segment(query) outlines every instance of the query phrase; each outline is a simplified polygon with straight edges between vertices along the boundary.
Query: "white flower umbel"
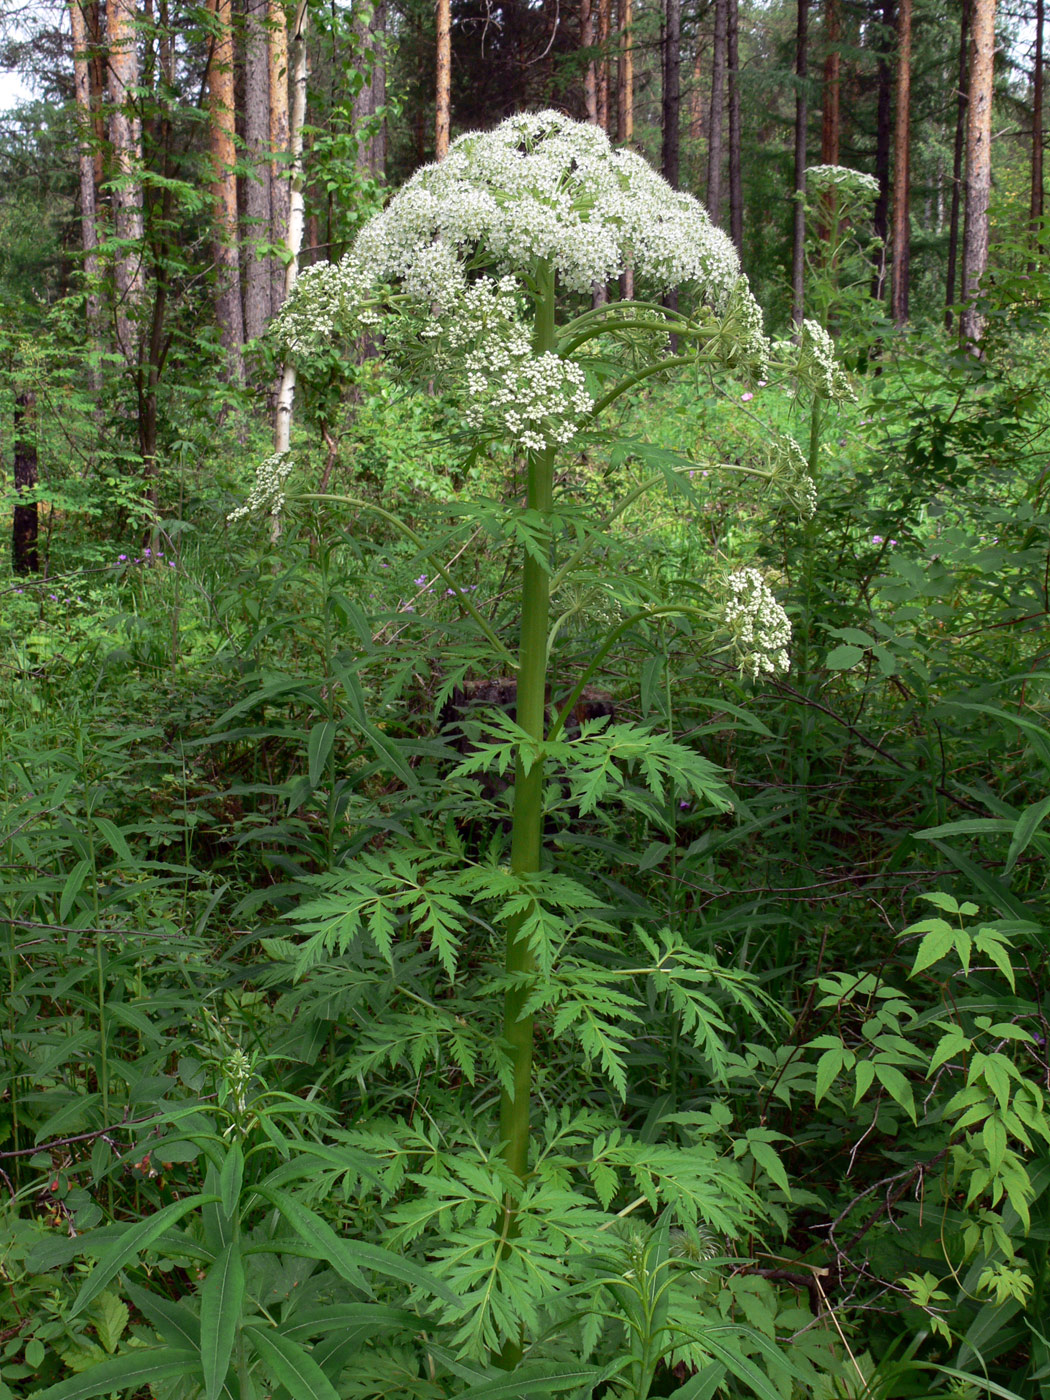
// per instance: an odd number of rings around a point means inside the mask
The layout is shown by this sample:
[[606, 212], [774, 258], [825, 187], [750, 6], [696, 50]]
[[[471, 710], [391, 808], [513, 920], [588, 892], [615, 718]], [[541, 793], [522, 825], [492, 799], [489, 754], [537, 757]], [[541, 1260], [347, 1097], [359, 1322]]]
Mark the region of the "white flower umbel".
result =
[[466, 134], [453, 143], [444, 161], [421, 169], [361, 231], [352, 249], [337, 266], [307, 270], [277, 320], [274, 334], [287, 352], [297, 357], [328, 344], [336, 334], [351, 340], [367, 329], [383, 333], [385, 351], [419, 366], [430, 377], [455, 373], [468, 392], [467, 422], [475, 431], [498, 434], [530, 452], [570, 444], [593, 405], [579, 366], [550, 352], [534, 356], [530, 318], [535, 270], [540, 264], [553, 270], [560, 290], [585, 296], [629, 267], [655, 299], [677, 286], [712, 316], [707, 353], [725, 364], [761, 372], [767, 347], [758, 311], [732, 245], [693, 197], [674, 191], [638, 154], [614, 150], [602, 130], [548, 111], [512, 117], [490, 132]]
[[746, 567], [731, 574], [727, 580], [728, 597], [723, 612], [723, 623], [730, 634], [741, 671], [755, 679], [761, 675], [785, 672], [789, 665], [788, 649], [791, 639], [791, 624], [786, 614], [759, 571], [751, 567]]
[[879, 184], [875, 177], [848, 167], [836, 165], [819, 165], [807, 168], [805, 172], [806, 193], [811, 197], [834, 193], [840, 201], [852, 204], [873, 202], [879, 192]]

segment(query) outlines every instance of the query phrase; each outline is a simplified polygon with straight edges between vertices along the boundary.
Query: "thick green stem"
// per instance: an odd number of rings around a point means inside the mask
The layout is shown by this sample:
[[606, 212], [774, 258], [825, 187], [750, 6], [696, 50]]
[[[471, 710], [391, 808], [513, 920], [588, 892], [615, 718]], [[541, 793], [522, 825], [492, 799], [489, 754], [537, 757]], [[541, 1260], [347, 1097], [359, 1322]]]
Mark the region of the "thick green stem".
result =
[[[528, 1171], [534, 1017], [522, 1013], [530, 992], [536, 959], [523, 933], [524, 915], [508, 925], [505, 968], [510, 981], [505, 996], [503, 1034], [511, 1064], [510, 1082], [501, 1093], [500, 1124], [505, 1160], [516, 1177], [524, 1182]], [[549, 567], [526, 552], [523, 573], [522, 610], [517, 689], [517, 724], [537, 743], [544, 738], [550, 582]], [[514, 874], [529, 877], [540, 870], [543, 829], [544, 766], [541, 758], [525, 772], [520, 756], [516, 762], [511, 844], [511, 868]], [[555, 273], [548, 263], [537, 268], [537, 308], [533, 346], [537, 355], [552, 351], [555, 344]], [[554, 449], [529, 455], [527, 508], [549, 518], [553, 510]], [[516, 1237], [515, 1203], [508, 1197], [501, 1231], [505, 1243]], [[509, 1370], [519, 1363], [523, 1351], [519, 1342], [507, 1343], [499, 1359]]]

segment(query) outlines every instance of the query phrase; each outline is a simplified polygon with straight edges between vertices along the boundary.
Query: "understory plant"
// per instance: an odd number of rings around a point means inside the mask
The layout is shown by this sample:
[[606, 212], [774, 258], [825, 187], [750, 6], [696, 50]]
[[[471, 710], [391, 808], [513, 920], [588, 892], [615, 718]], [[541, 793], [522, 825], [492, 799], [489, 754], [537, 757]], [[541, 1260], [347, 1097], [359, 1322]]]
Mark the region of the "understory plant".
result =
[[[612, 553], [614, 520], [660, 486], [695, 507], [696, 443], [674, 451], [616, 437], [617, 410], [649, 380], [688, 373], [700, 385], [756, 382], [773, 371], [830, 399], [846, 392], [827, 334], [808, 322], [796, 345], [771, 347], [732, 246], [691, 196], [673, 191], [634, 152], [612, 149], [602, 131], [544, 111], [459, 139], [441, 164], [421, 170], [366, 227], [342, 262], [307, 271], [278, 323], [277, 336], [308, 379], [311, 353], [369, 337], [420, 392], [437, 387], [459, 404], [463, 449], [503, 459], [508, 479], [504, 494], [463, 505], [441, 539], [425, 538], [373, 500], [296, 492], [292, 455], [267, 460], [246, 507], [281, 512], [287, 495], [370, 514], [411, 543], [476, 640], [484, 638], [490, 672], [512, 672], [513, 705], [465, 721], [468, 745], [445, 784], [513, 775], [508, 859], [498, 839], [477, 853], [423, 814], [395, 840], [317, 878], [318, 894], [294, 915], [302, 937], [270, 946], [287, 964], [300, 1011], [352, 977], [359, 999], [418, 976], [420, 957], [437, 961], [446, 989], [416, 995], [367, 1031], [344, 1070], [364, 1084], [366, 1065], [406, 1063], [421, 1077], [452, 1073], [465, 1090], [458, 1124], [443, 1113], [429, 1134], [387, 1112], [353, 1140], [400, 1167], [388, 1209], [403, 1241], [422, 1246], [461, 1301], [444, 1315], [460, 1359], [513, 1370], [526, 1358], [594, 1360], [598, 1369], [573, 1383], [643, 1400], [661, 1364], [707, 1367], [711, 1394], [728, 1371], [756, 1394], [775, 1395], [767, 1371], [799, 1375], [764, 1335], [701, 1307], [712, 1278], [695, 1260], [723, 1253], [767, 1216], [755, 1180], [780, 1168], [769, 1139], [724, 1143], [718, 1114], [660, 1127], [646, 1144], [623, 1126], [628, 1064], [647, 1012], [659, 1007], [702, 1057], [714, 1092], [724, 1075], [730, 1027], [779, 1014], [752, 977], [694, 943], [659, 910], [603, 891], [593, 869], [550, 841], [559, 822], [603, 824], [617, 809], [639, 842], [673, 830], [669, 808], [727, 819], [737, 804], [722, 775], [698, 750], [652, 727], [609, 716], [567, 732], [584, 691], [618, 643], [671, 623], [699, 654], [724, 655], [754, 680], [786, 669], [791, 626], [763, 572], [718, 561], [677, 597], [654, 597]], [[466, 546], [479, 537], [519, 556], [516, 648], [461, 579]], [[759, 452], [721, 467], [775, 486], [792, 510], [812, 515], [815, 494], [799, 444], [771, 431]], [[641, 466], [639, 482], [604, 512], [569, 470], [582, 456]], [[560, 645], [581, 597], [608, 621], [588, 660], [560, 674]], [[627, 1216], [659, 1304], [648, 1311], [616, 1231]], [[548, 1063], [533, 1060], [538, 1035], [573, 1047]], [[599, 1262], [614, 1259], [621, 1283], [583, 1284]], [[445, 698], [463, 673], [451, 646], [443, 658]], [[636, 298], [610, 300], [609, 287], [630, 269]], [[665, 1243], [655, 1259], [645, 1238], [660, 1221]]]

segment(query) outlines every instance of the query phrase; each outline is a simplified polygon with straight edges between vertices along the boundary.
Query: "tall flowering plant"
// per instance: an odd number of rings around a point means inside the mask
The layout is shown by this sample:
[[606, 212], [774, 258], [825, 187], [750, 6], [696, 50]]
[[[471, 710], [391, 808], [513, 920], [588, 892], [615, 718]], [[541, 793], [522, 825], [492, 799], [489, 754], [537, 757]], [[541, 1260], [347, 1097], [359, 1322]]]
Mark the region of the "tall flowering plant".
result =
[[[612, 149], [603, 132], [550, 111], [511, 118], [491, 132], [462, 136], [440, 164], [420, 170], [364, 228], [344, 260], [305, 271], [275, 330], [291, 357], [366, 333], [403, 369], [460, 396], [464, 425], [474, 441], [508, 443], [525, 465], [526, 493], [506, 533], [521, 546], [521, 582], [515, 719], [491, 720], [496, 742], [462, 765], [514, 762], [510, 867], [445, 878], [427, 866], [427, 897], [445, 900], [429, 934], [446, 970], [453, 972], [470, 901], [494, 900], [493, 921], [505, 935], [502, 1027], [492, 1057], [500, 1084], [500, 1210], [478, 1209], [489, 1222], [488, 1244], [471, 1233], [448, 1267], [464, 1271], [464, 1337], [513, 1366], [537, 1323], [536, 1292], [561, 1276], [576, 1229], [562, 1222], [563, 1182], [555, 1175], [561, 1206], [541, 1205], [550, 1152], [529, 1152], [535, 1016], [551, 1013], [555, 1035], [577, 1035], [587, 1062], [598, 1064], [615, 1092], [625, 1093], [625, 980], [654, 977], [717, 1065], [724, 1029], [709, 991], [716, 983], [748, 1013], [758, 1014], [762, 996], [744, 975], [727, 973], [676, 941], [672, 930], [633, 930], [644, 965], [610, 971], [584, 947], [615, 931], [592, 894], [543, 865], [545, 770], [554, 761], [569, 771], [581, 813], [624, 793], [620, 772], [631, 765], [655, 793], [687, 795], [725, 812], [732, 800], [717, 770], [691, 749], [631, 724], [614, 723], [565, 745], [563, 727], [588, 676], [584, 674], [552, 723], [547, 716], [552, 594], [603, 536], [598, 523], [575, 517], [569, 561], [555, 564], [566, 512], [555, 504], [555, 461], [596, 440], [605, 411], [651, 377], [696, 367], [750, 381], [768, 375], [771, 349], [732, 244], [692, 196], [674, 191], [634, 152]], [[390, 932], [371, 911], [384, 898], [407, 910], [411, 882], [365, 860], [301, 913], [300, 926], [312, 933], [304, 959], [363, 935], [389, 950]], [[787, 667], [790, 624], [761, 574], [748, 568], [729, 577], [726, 600], [713, 621], [746, 673], [756, 678]], [[691, 1194], [668, 1184], [636, 1202], [675, 1199], [687, 1232], [713, 1217], [728, 1234], [756, 1203], [741, 1181], [705, 1160], [706, 1181]], [[732, 467], [777, 483], [803, 513], [812, 514], [815, 496], [798, 443], [770, 434], [764, 459]], [[829, 342], [812, 335], [779, 350], [795, 378], [834, 388], [836, 370]], [[249, 505], [281, 508], [290, 458], [265, 463]], [[691, 610], [685, 604], [641, 609], [616, 621], [592, 661], [592, 671], [620, 635], [654, 616]], [[627, 497], [664, 482], [691, 496], [690, 461], [682, 455]], [[598, 304], [592, 294], [631, 267], [639, 299]], [[445, 565], [437, 564], [443, 582], [505, 656], [503, 645]], [[643, 1396], [661, 1349], [649, 1340], [635, 1390]], [[592, 1202], [597, 1240], [613, 1221]], [[677, 310], [662, 303], [676, 288]]]

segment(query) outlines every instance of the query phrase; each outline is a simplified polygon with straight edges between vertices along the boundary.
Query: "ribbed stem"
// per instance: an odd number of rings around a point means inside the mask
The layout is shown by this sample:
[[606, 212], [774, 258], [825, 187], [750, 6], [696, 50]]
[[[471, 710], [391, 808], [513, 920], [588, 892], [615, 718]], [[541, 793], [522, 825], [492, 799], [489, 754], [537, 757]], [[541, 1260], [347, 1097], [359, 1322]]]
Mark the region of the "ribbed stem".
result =
[[[535, 958], [522, 933], [523, 915], [508, 926], [505, 968], [516, 984], [508, 986], [505, 998], [503, 1035], [511, 1056], [511, 1086], [501, 1094], [500, 1127], [506, 1163], [522, 1182], [528, 1174], [530, 1106], [534, 1017], [521, 1014], [530, 992], [529, 978], [535, 967]], [[524, 561], [517, 697], [517, 724], [533, 739], [540, 743], [544, 736], [550, 579], [549, 569], [526, 552]], [[544, 762], [536, 761], [526, 774], [520, 757], [516, 763], [511, 842], [511, 870], [519, 876], [539, 872], [543, 832]], [[555, 343], [555, 274], [546, 262], [536, 269], [538, 295], [533, 347], [537, 354], [553, 351]], [[550, 517], [553, 509], [554, 450], [529, 456], [527, 491], [527, 508]], [[501, 1227], [502, 1238], [507, 1242], [516, 1236], [515, 1203], [508, 1198]], [[506, 1345], [498, 1360], [508, 1370], [518, 1365], [523, 1349], [516, 1341]]]

